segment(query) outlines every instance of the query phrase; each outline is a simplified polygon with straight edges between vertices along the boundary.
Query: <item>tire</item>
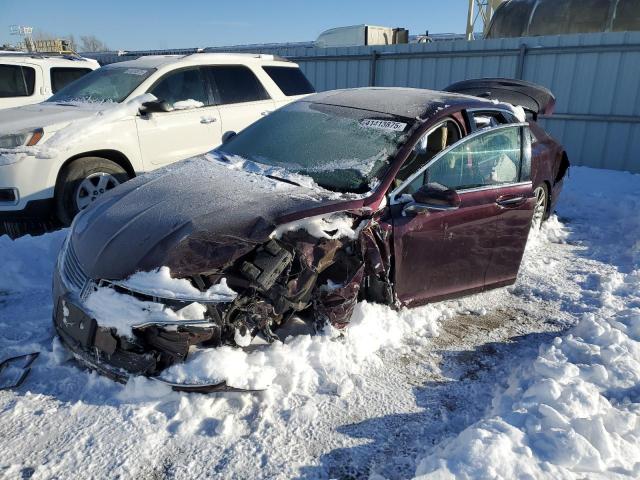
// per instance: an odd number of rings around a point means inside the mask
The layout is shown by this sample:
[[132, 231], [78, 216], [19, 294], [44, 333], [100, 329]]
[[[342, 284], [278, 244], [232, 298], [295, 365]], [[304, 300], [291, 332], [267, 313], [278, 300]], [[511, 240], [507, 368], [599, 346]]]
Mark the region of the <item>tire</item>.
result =
[[77, 213], [88, 206], [107, 191], [128, 180], [130, 176], [121, 166], [110, 160], [98, 157], [83, 157], [75, 160], [63, 168], [59, 176], [55, 189], [55, 201], [56, 215], [64, 226], [69, 226]]
[[549, 207], [549, 191], [545, 182], [534, 189], [534, 196], [535, 200], [534, 211], [532, 219], [532, 229], [540, 229], [542, 225], [547, 219], [549, 215], [548, 213]]

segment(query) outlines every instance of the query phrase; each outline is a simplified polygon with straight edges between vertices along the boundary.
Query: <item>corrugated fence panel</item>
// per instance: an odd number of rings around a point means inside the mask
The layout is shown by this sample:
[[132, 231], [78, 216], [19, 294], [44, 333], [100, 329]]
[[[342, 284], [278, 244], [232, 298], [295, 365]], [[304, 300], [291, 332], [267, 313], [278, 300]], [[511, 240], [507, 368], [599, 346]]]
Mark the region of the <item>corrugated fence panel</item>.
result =
[[[297, 62], [318, 91], [375, 85], [441, 89], [459, 80], [487, 77], [520, 78], [549, 87], [557, 97], [556, 114], [540, 120], [552, 135], [563, 143], [573, 164], [640, 172], [640, 48], [640, 32], [621, 32], [473, 41], [459, 41], [401, 45], [330, 48], [314, 48], [307, 45], [281, 46], [257, 46], [221, 48], [217, 51], [270, 53], [290, 58]], [[103, 54], [99, 59], [103, 63], [126, 60], [134, 57]], [[135, 56], [153, 52], [132, 52]]]

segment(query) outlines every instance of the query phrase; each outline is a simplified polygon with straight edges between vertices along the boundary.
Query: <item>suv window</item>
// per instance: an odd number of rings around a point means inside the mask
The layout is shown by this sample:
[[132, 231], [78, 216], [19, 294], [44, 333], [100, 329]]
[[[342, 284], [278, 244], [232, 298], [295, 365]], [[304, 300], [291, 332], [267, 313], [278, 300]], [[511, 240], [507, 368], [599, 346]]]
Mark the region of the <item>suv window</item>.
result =
[[201, 71], [199, 68], [195, 68], [176, 71], [168, 74], [159, 81], [149, 92], [160, 100], [164, 100], [172, 106], [179, 102], [190, 100], [194, 100], [205, 105], [209, 105], [209, 98], [206, 90]]
[[50, 69], [50, 73], [52, 92], [56, 93], [67, 85], [71, 83], [92, 71], [91, 69], [81, 68], [66, 68], [56, 67]]
[[216, 92], [215, 96], [218, 104], [224, 104], [241, 103], [254, 101], [265, 100], [270, 98], [268, 94], [254, 73], [248, 67], [237, 65], [219, 66], [206, 67], [212, 78], [212, 82], [215, 88]]
[[299, 68], [290, 67], [268, 66], [264, 66], [263, 69], [286, 96], [291, 96], [307, 94], [315, 92], [315, 89], [304, 75]]
[[33, 95], [35, 87], [35, 69], [28, 67], [13, 65], [0, 65], [0, 98], [27, 96]]
[[520, 177], [522, 166], [522, 154], [521, 127], [515, 127], [498, 128], [463, 142], [445, 154], [430, 166], [405, 189], [404, 193], [413, 193], [426, 183], [438, 183], [454, 190], [462, 190], [487, 186], [516, 183]]

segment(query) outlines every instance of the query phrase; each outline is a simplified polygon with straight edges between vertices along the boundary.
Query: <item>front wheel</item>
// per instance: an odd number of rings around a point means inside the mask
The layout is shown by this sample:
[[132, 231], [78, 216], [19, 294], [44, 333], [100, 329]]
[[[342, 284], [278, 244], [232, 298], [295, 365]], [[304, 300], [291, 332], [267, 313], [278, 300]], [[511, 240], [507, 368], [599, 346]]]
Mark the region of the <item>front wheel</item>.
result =
[[69, 226], [77, 213], [85, 209], [108, 191], [129, 179], [129, 175], [121, 166], [110, 160], [98, 157], [88, 157], [75, 160], [62, 171], [57, 182], [55, 196], [57, 218], [66, 226]]
[[549, 197], [548, 189], [545, 183], [535, 188], [534, 193], [535, 203], [532, 221], [532, 229], [540, 229], [547, 216]]

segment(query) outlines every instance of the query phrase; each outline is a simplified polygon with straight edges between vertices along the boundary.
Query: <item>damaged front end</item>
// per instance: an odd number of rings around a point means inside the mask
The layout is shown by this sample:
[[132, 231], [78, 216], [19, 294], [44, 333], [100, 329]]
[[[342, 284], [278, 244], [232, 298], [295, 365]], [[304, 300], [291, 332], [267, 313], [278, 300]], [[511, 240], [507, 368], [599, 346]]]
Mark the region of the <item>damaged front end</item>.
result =
[[[167, 258], [166, 263], [174, 277], [187, 280], [201, 294], [190, 297], [138, 288], [126, 281], [93, 280], [86, 277], [74, 253], [72, 242], [68, 240], [63, 248], [54, 281], [56, 304], [54, 315], [55, 328], [63, 342], [83, 363], [118, 381], [125, 381], [131, 374], [157, 377], [166, 368], [184, 361], [195, 351], [227, 345], [246, 347], [258, 335], [269, 343], [278, 339], [277, 331], [295, 314], [319, 329], [328, 323], [339, 329], [347, 326], [357, 302], [363, 299], [389, 304], [394, 302], [390, 270], [390, 230], [373, 218], [339, 214], [353, 225], [347, 234], [328, 223], [320, 235], [313, 235], [304, 228], [279, 229], [266, 241], [258, 244], [236, 238], [208, 238], [206, 233], [192, 235], [177, 246]], [[92, 307], [92, 296], [106, 289], [113, 298], [125, 298], [146, 313], [145, 321], [131, 324], [128, 332], [116, 325], [101, 318], [102, 313]], [[217, 384], [208, 389], [200, 385], [185, 386], [171, 384], [175, 390], [200, 391], [234, 390], [225, 384]], [[234, 293], [206, 299], [205, 293], [224, 283]]]

